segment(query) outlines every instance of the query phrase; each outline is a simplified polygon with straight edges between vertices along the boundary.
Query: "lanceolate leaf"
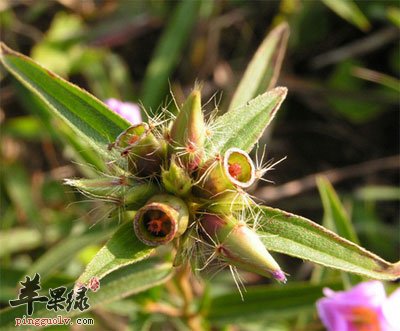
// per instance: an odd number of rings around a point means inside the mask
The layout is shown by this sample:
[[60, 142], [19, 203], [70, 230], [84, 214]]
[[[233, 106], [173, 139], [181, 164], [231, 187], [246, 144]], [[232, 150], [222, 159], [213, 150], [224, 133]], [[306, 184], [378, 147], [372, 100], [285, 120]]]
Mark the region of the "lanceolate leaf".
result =
[[247, 287], [243, 295], [244, 301], [238, 293], [236, 288], [228, 292], [218, 294], [211, 298], [211, 302], [208, 308], [207, 317], [213, 322], [217, 324], [249, 322], [256, 320], [260, 321], [264, 320], [267, 321], [297, 317], [300, 313], [307, 312], [311, 312], [315, 310], [315, 304], [316, 300], [322, 297], [322, 290], [325, 286], [336, 290], [340, 290], [340, 283], [336, 282], [332, 282], [316, 285], [312, 285], [304, 283], [298, 283], [288, 284], [284, 286], [279, 285], [257, 286]]
[[127, 121], [111, 111], [101, 102], [87, 92], [77, 86], [70, 83], [53, 73], [40, 66], [31, 59], [8, 48], [5, 44], [0, 43], [0, 59], [6, 69], [22, 83], [27, 88], [39, 97], [52, 111], [63, 119], [67, 124], [73, 128], [76, 133], [95, 148], [101, 154], [107, 156], [109, 153], [106, 149], [107, 144], [112, 141], [124, 130], [130, 125]]
[[145, 261], [141, 261], [137, 264], [125, 267], [107, 276], [102, 280], [100, 289], [95, 293], [91, 293], [89, 299], [94, 306], [111, 302], [148, 289], [163, 283], [171, 277], [173, 273], [172, 263], [167, 262], [161, 263], [155, 259], [150, 259]]
[[27, 111], [39, 117], [41, 122], [48, 129], [44, 133], [55, 139], [60, 138], [70, 149], [69, 153], [73, 159], [77, 162], [77, 166], [79, 166], [82, 173], [86, 176], [93, 177], [99, 174], [95, 172], [94, 168], [103, 172], [107, 169], [105, 163], [102, 159], [93, 149], [88, 146], [87, 141], [80, 139], [70, 127], [65, 124], [62, 120], [53, 116], [51, 108], [48, 107], [44, 101], [35, 94], [28, 90], [17, 80], [15, 80], [14, 87], [20, 101]]
[[322, 0], [324, 4], [344, 19], [356, 26], [360, 29], [364, 31], [368, 30], [370, 28], [370, 24], [368, 20], [362, 12], [357, 5], [355, 1], [351, 0]]
[[[324, 211], [323, 226], [333, 231], [342, 237], [351, 241], [359, 245], [359, 241], [350, 219], [346, 211], [334, 189], [326, 177], [319, 176], [317, 180], [318, 187], [322, 202]], [[342, 272], [342, 278], [345, 283], [350, 283], [356, 284], [363, 280], [359, 275], [352, 275]], [[317, 273], [323, 276], [327, 272], [322, 272], [318, 270]]]
[[305, 218], [285, 212], [280, 210], [267, 207], [258, 207], [260, 215], [259, 223], [261, 226], [258, 230], [259, 235], [261, 235], [264, 243], [269, 250], [279, 252], [323, 265], [329, 267], [377, 279], [386, 280], [394, 280], [400, 277], [400, 262], [393, 264], [386, 261], [376, 255], [353, 243], [341, 237], [321, 226]]
[[[27, 273], [29, 275], [37, 273], [41, 274], [41, 279], [43, 280], [49, 276], [52, 271], [66, 264], [82, 249], [86, 246], [95, 244], [107, 238], [111, 234], [111, 229], [103, 229], [99, 230], [89, 229], [86, 233], [76, 236], [71, 236], [62, 241], [39, 258], [28, 268]], [[118, 220], [114, 220], [115, 223]]]
[[1, 241], [0, 257], [6, 256], [13, 253], [17, 252], [36, 248], [43, 243], [43, 239], [42, 235], [39, 230], [35, 229], [22, 228], [19, 227], [8, 230], [2, 230], [0, 233], [0, 243]]
[[318, 177], [317, 180], [318, 187], [323, 205], [324, 209], [324, 225], [330, 229], [346, 239], [350, 240], [355, 243], [358, 243], [358, 239], [347, 213], [339, 199], [339, 198], [334, 189], [330, 183], [326, 178], [322, 177]]
[[[155, 260], [142, 261], [134, 265], [124, 267], [109, 275], [100, 281], [100, 287], [97, 292], [87, 291], [88, 301], [90, 306], [89, 310], [95, 308], [99, 305], [108, 303], [146, 290], [150, 288], [163, 283], [171, 277], [172, 273], [172, 265], [169, 263], [162, 263]], [[22, 318], [26, 313], [26, 305], [13, 308], [6, 308], [0, 312], [0, 328], [2, 331], [11, 330], [15, 330], [15, 318]], [[56, 313], [52, 310], [46, 309], [46, 304], [39, 303], [35, 303], [34, 318], [54, 318], [60, 315], [68, 317], [72, 317], [77, 315], [81, 312], [78, 309], [72, 310], [68, 313], [64, 310], [60, 310]], [[35, 326], [36, 330], [44, 326]], [[40, 292], [41, 296], [49, 293]], [[72, 286], [70, 286], [67, 291], [71, 290]], [[73, 324], [76, 321], [72, 320]], [[16, 298], [18, 293], [16, 292]]]
[[287, 23], [282, 23], [270, 32], [259, 47], [253, 58], [249, 64], [236, 90], [229, 106], [229, 110], [232, 110], [244, 105], [258, 94], [266, 91], [274, 86], [278, 77], [286, 48], [289, 35], [289, 28]]
[[171, 74], [179, 60], [181, 54], [189, 35], [196, 20], [196, 16], [201, 3], [200, 1], [184, 1], [177, 3], [173, 16], [168, 19], [169, 23], [158, 43], [153, 56], [147, 68], [142, 91], [142, 101], [145, 106], [153, 109], [158, 107], [163, 98], [168, 86], [169, 79]]
[[96, 277], [99, 280], [111, 272], [123, 267], [137, 262], [149, 256], [154, 249], [144, 244], [139, 240], [137, 238], [133, 229], [132, 222], [128, 221], [119, 227], [119, 228], [112, 237], [106, 244], [95, 256], [87, 266], [84, 272], [77, 281], [76, 284], [87, 284], [92, 277]]
[[212, 126], [211, 136], [206, 146], [206, 152], [213, 156], [218, 153], [222, 154], [228, 149], [232, 147], [239, 148], [248, 152], [251, 150], [275, 115], [287, 94], [287, 89], [283, 87], [278, 87], [255, 98], [242, 107], [229, 111], [216, 119]]

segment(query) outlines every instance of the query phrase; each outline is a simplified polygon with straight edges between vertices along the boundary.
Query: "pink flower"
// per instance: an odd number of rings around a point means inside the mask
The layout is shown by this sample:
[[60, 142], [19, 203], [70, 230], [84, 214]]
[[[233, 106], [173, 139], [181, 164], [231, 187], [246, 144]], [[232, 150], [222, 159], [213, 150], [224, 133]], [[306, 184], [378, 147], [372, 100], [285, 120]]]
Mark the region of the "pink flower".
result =
[[113, 111], [118, 114], [122, 117], [129, 121], [132, 125], [139, 124], [143, 121], [142, 120], [139, 106], [136, 104], [128, 102], [123, 102], [119, 100], [112, 98], [105, 100], [106, 105]]
[[400, 288], [395, 291], [388, 299], [383, 285], [380, 281], [370, 281], [359, 284], [348, 291], [335, 292], [327, 288], [323, 289], [326, 297], [317, 301], [317, 307], [320, 318], [328, 331], [400, 331]]

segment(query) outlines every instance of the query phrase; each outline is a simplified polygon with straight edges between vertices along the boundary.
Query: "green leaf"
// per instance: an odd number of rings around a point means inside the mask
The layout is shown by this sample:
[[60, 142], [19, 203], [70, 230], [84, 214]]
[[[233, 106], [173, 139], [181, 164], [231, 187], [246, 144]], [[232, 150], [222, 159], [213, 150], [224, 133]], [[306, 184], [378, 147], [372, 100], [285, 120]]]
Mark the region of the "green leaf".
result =
[[262, 240], [268, 250], [279, 252], [313, 262], [324, 266], [381, 280], [394, 280], [400, 277], [400, 261], [394, 264], [386, 261], [376, 255], [353, 243], [343, 238], [321, 226], [305, 218], [286, 212], [268, 207], [257, 207], [260, 216], [258, 233], [262, 236]]
[[112, 237], [100, 251], [96, 254], [92, 260], [87, 266], [83, 274], [78, 279], [76, 283], [87, 284], [92, 277], [96, 277], [99, 280], [111, 272], [144, 259], [150, 255], [155, 249], [146, 245], [137, 238], [134, 232], [132, 222], [128, 221], [119, 227]]
[[340, 201], [334, 189], [328, 180], [324, 177], [317, 177], [317, 183], [321, 198], [324, 209], [324, 226], [333, 231], [344, 238], [349, 240], [355, 243], [359, 243], [356, 233], [348, 216], [346, 211]]
[[32, 116], [18, 116], [10, 119], [4, 124], [3, 129], [3, 134], [10, 135], [14, 137], [19, 138], [25, 139], [31, 141], [38, 141], [49, 136], [45, 132], [45, 128], [41, 122], [36, 118]]
[[0, 43], [0, 59], [6, 69], [22, 83], [27, 88], [39, 97], [52, 111], [63, 119], [83, 140], [87, 142], [99, 152], [102, 156], [109, 157], [109, 152], [105, 147], [130, 125], [128, 122], [110, 110], [101, 102], [87, 92], [77, 86], [70, 83], [53, 73], [40, 66], [31, 59], [10, 49], [4, 43]]
[[42, 124], [46, 129], [42, 133], [43, 136], [50, 137], [55, 141], [59, 138], [69, 150], [68, 156], [72, 158], [77, 164], [83, 174], [88, 177], [98, 176], [98, 173], [94, 169], [105, 172], [106, 168], [105, 163], [99, 155], [83, 140], [68, 126], [59, 118], [53, 116], [52, 111], [39, 97], [24, 87], [18, 80], [14, 80], [14, 87], [19, 101], [20, 101], [27, 111], [39, 117]]
[[385, 110], [381, 103], [372, 102], [368, 100], [358, 100], [353, 97], [353, 93], [356, 94], [357, 92], [366, 88], [365, 82], [354, 76], [353, 71], [354, 73], [355, 68], [360, 67], [359, 62], [352, 60], [347, 60], [341, 62], [336, 65], [329, 79], [328, 83], [331, 90], [336, 90], [341, 91], [342, 95], [335, 96], [331, 95], [327, 96], [327, 101], [336, 112], [344, 116], [349, 120], [355, 123], [360, 123], [368, 121], [377, 116], [381, 112]]
[[389, 21], [391, 21], [396, 27], [400, 28], [400, 8], [394, 7], [395, 6], [391, 6], [386, 9], [386, 15]]
[[368, 20], [353, 0], [322, 0], [325, 5], [327, 6], [338, 15], [352, 24], [356, 26], [361, 30], [366, 31], [370, 29], [370, 24]]
[[61, 11], [57, 12], [52, 20], [51, 25], [42, 39], [33, 48], [31, 52], [31, 57], [37, 62], [42, 64], [47, 68], [63, 76], [69, 75], [73, 67], [80, 59], [85, 49], [84, 47], [79, 47], [79, 41], [81, 40], [85, 30], [82, 20], [78, 15], [70, 14]]
[[[334, 189], [326, 177], [320, 176], [317, 179], [317, 183], [323, 206], [324, 211], [323, 224], [326, 228], [355, 243], [359, 244], [359, 240], [351, 221], [346, 211]], [[343, 283], [349, 285], [358, 283], [362, 281], [361, 277], [357, 275], [349, 275], [342, 272]], [[317, 269], [316, 274], [322, 276], [327, 273]]]
[[47, 251], [30, 266], [26, 273], [26, 274], [31, 275], [35, 273], [39, 273], [43, 279], [47, 278], [51, 273], [53, 271], [69, 262], [81, 249], [89, 245], [97, 243], [107, 238], [112, 233], [111, 229], [103, 229], [95, 231], [94, 229], [89, 229], [85, 234], [68, 237]]
[[[40, 213], [36, 204], [33, 198], [31, 183], [26, 169], [17, 163], [10, 165], [4, 165], [1, 170], [6, 191], [14, 207], [18, 212], [21, 218], [27, 220], [30, 225], [41, 231], [42, 236], [44, 233], [44, 226], [41, 221]], [[12, 176], [6, 174], [12, 174]]]
[[[88, 302], [90, 305], [89, 311], [99, 306], [146, 290], [155, 286], [163, 283], [171, 277], [171, 273], [172, 267], [170, 263], [161, 263], [153, 259], [152, 260], [142, 261], [136, 264], [122, 268], [104, 278], [100, 283], [100, 289], [96, 292], [87, 291]], [[26, 307], [23, 305], [18, 307], [3, 309], [0, 313], [0, 328], [2, 331], [11, 330], [15, 330], [15, 318], [22, 318], [23, 315], [26, 315]], [[80, 310], [72, 310], [68, 313], [64, 310], [56, 312], [46, 309], [46, 304], [35, 303], [34, 318], [45, 318], [43, 317], [53, 318], [57, 315], [72, 317], [80, 314]], [[36, 330], [41, 327], [34, 326]], [[72, 288], [69, 285], [68, 291]], [[17, 297], [17, 290], [15, 292]]]
[[327, 287], [337, 290], [341, 289], [340, 283], [336, 282], [330, 282], [317, 285], [312, 285], [305, 283], [298, 283], [288, 284], [284, 286], [280, 285], [264, 285], [247, 287], [243, 295], [245, 300], [242, 300], [236, 288], [226, 293], [219, 294], [212, 297], [210, 305], [208, 308], [208, 319], [217, 324], [250, 322], [261, 318], [269, 320], [284, 319], [296, 317], [301, 313], [315, 311], [315, 301], [322, 297], [322, 288]]
[[248, 152], [252, 149], [255, 144], [259, 139], [267, 126], [271, 122], [287, 94], [287, 89], [283, 87], [278, 87], [253, 99], [243, 106], [228, 112], [217, 118], [213, 124], [210, 140], [206, 144], [206, 152], [212, 156], [218, 153], [222, 154], [229, 148], [234, 147], [242, 149]]
[[376, 83], [388, 88], [398, 93], [400, 93], [400, 80], [395, 77], [390, 76], [374, 70], [366, 69], [368, 68], [359, 67], [355, 66], [357, 67], [352, 68], [351, 72], [353, 75], [362, 79]]
[[124, 267], [107, 276], [102, 280], [100, 289], [96, 292], [89, 295], [89, 299], [91, 303], [91, 308], [99, 304], [103, 304], [118, 300], [136, 293], [138, 293], [163, 283], [169, 279], [172, 275], [172, 264], [168, 262], [161, 263], [155, 259], [150, 259], [145, 261], [141, 261], [134, 265]]
[[5, 302], [9, 302], [7, 301], [15, 298], [16, 290], [16, 284], [17, 286], [16, 280], [20, 279], [24, 274], [24, 270], [6, 267], [4, 262], [0, 267], [0, 275], [1, 279], [0, 286], [0, 301]]
[[285, 22], [273, 29], [267, 36], [259, 47], [248, 66], [236, 90], [229, 106], [229, 110], [232, 110], [242, 106], [259, 94], [268, 90], [274, 86], [280, 71], [286, 49], [289, 36], [289, 25]]
[[181, 56], [183, 48], [188, 38], [193, 26], [196, 21], [196, 17], [201, 1], [183, 1], [178, 3], [171, 18], [168, 19], [169, 23], [159, 41], [156, 48], [153, 56], [147, 68], [144, 80], [141, 100], [145, 107], [154, 108], [158, 107], [164, 96], [167, 91], [170, 76]]
[[0, 232], [0, 243], [1, 241], [0, 257], [6, 256], [6, 255], [14, 253], [39, 247], [43, 243], [43, 239], [42, 235], [39, 230], [35, 229], [21, 228], [15, 228], [8, 230], [4, 230]]
[[356, 197], [361, 200], [372, 201], [393, 201], [400, 200], [400, 188], [396, 186], [378, 186], [370, 185], [365, 187], [361, 188], [356, 191]]

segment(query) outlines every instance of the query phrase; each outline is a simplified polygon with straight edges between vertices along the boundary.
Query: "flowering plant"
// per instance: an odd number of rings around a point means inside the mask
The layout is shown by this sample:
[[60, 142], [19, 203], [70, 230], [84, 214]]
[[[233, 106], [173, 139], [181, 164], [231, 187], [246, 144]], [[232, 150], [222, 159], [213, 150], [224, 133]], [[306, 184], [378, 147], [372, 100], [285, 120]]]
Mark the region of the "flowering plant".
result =
[[[237, 269], [248, 271], [286, 283], [287, 276], [269, 251], [282, 253], [346, 272], [383, 280], [396, 280], [400, 275], [400, 264], [388, 262], [354, 243], [307, 219], [284, 211], [257, 204], [248, 192], [252, 185], [263, 178], [270, 165], [253, 161], [249, 154], [278, 111], [287, 94], [286, 87], [269, 88], [267, 92], [257, 95], [265, 70], [256, 70], [264, 61], [257, 55], [244, 76], [244, 83], [240, 84], [226, 112], [219, 116], [216, 111], [206, 119], [204, 115], [200, 87], [196, 85], [182, 105], [177, 105], [177, 116], [168, 108], [142, 122], [127, 117], [127, 113], [118, 101], [109, 101], [108, 106], [78, 87], [70, 83], [23, 55], [2, 44], [0, 59], [6, 70], [39, 98], [54, 116], [62, 120], [77, 135], [84, 146], [89, 146], [102, 161], [93, 164], [97, 171], [92, 178], [69, 178], [64, 181], [92, 199], [102, 201], [110, 207], [109, 240], [94, 256], [75, 283], [76, 288], [101, 281], [101, 288], [91, 295], [92, 301], [119, 298], [146, 290], [166, 282], [174, 275], [185, 298], [181, 315], [169, 307], [148, 305], [147, 311], [164, 312], [185, 318], [193, 328], [201, 329], [190, 304], [192, 295], [189, 284], [182, 281], [191, 266], [196, 271], [202, 270], [216, 260], [229, 267], [239, 288], [240, 280], [237, 276]], [[285, 27], [279, 26], [260, 47], [263, 51], [277, 45]], [[197, 313], [205, 308], [199, 305]], [[270, 86], [275, 85], [271, 77]], [[218, 314], [217, 307], [212, 314]], [[127, 291], [121, 284], [129, 287]]]

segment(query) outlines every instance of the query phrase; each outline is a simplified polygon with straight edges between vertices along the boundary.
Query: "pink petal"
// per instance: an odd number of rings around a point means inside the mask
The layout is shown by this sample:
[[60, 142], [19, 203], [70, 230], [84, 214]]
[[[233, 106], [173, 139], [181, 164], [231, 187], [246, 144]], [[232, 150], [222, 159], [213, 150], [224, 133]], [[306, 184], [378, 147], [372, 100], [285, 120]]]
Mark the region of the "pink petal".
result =
[[128, 102], [123, 102], [119, 100], [112, 98], [105, 100], [106, 105], [112, 110], [119, 115], [129, 121], [132, 125], [139, 124], [143, 121], [142, 120], [139, 106], [137, 104]]
[[383, 331], [400, 331], [400, 287], [393, 292], [383, 305], [382, 308], [382, 312], [385, 319], [388, 324], [387, 328], [388, 329]]

